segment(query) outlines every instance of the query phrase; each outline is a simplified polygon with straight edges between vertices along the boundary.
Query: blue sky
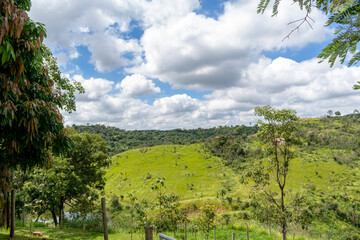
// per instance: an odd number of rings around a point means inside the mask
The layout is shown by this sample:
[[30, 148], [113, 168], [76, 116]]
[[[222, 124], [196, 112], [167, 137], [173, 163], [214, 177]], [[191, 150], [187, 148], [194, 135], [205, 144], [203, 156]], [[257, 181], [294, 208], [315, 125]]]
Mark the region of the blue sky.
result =
[[294, 32], [289, 39], [281, 41], [295, 26], [286, 24], [305, 16], [297, 7], [282, 3], [278, 16], [271, 18], [271, 11], [261, 15], [256, 14], [257, 1], [241, 0], [224, 1], [216, 0], [152, 0], [108, 0], [104, 1], [90, 0], [33, 0], [29, 17], [46, 25], [48, 36], [45, 42], [52, 50], [64, 75], [74, 81], [81, 81], [87, 92], [77, 97], [77, 112], [70, 114], [65, 113], [65, 124], [104, 124], [126, 129], [143, 129], [204, 128], [225, 125], [247, 124], [257, 122], [253, 112], [255, 106], [270, 105], [279, 108], [294, 108], [300, 117], [324, 116], [329, 109], [345, 114], [359, 108], [359, 92], [351, 89], [360, 76], [360, 70], [357, 66], [349, 68], [340, 64], [330, 68], [328, 63], [318, 63], [317, 55], [332, 38], [332, 29], [323, 27], [327, 17], [314, 10], [311, 16], [315, 21], [311, 28], [307, 25], [302, 26], [299, 32]]

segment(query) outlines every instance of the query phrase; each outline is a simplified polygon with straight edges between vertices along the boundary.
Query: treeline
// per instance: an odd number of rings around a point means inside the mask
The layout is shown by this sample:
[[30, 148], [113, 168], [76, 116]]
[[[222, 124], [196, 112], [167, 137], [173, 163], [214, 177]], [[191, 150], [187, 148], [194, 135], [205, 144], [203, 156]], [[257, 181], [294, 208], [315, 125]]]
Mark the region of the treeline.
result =
[[206, 129], [201, 128], [188, 130], [184, 129], [164, 130], [137, 130], [129, 131], [113, 127], [97, 124], [88, 126], [82, 125], [73, 125], [72, 128], [78, 133], [82, 133], [86, 132], [100, 135], [107, 143], [109, 155], [112, 155], [136, 148], [170, 144], [188, 144], [198, 142], [206, 139], [223, 136], [242, 136], [244, 137], [253, 134], [257, 132], [257, 126], [250, 127], [248, 126], [222, 126]]

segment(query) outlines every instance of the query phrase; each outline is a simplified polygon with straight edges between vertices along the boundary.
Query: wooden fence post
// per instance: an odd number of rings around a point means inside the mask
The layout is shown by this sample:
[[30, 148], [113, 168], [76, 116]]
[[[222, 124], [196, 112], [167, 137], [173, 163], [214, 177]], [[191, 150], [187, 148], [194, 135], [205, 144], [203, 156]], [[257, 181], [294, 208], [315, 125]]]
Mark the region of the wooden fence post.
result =
[[153, 240], [153, 227], [151, 224], [150, 226], [146, 226], [145, 231], [145, 240]]
[[184, 240], [187, 240], [187, 224], [185, 221], [184, 226]]
[[104, 240], [108, 240], [108, 231], [107, 224], [106, 207], [106, 200], [105, 198], [101, 198], [102, 212], [103, 227], [104, 235]]
[[214, 226], [214, 240], [216, 240], [216, 228]]
[[248, 224], [246, 224], [246, 228], [247, 240], [249, 240], [249, 233], [248, 228]]
[[11, 191], [11, 216], [10, 233], [10, 239], [12, 239], [15, 235], [15, 191], [13, 188]]
[[233, 232], [232, 235], [232, 240], [235, 240], [235, 232]]

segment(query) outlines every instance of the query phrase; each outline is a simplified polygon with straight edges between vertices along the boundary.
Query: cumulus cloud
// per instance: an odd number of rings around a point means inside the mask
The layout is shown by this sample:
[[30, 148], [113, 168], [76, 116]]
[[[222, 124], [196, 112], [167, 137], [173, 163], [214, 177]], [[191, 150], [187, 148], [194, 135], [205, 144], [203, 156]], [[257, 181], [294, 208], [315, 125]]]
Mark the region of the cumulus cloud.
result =
[[121, 89], [121, 93], [127, 96], [132, 97], [139, 97], [149, 95], [154, 95], [161, 92], [161, 89], [158, 87], [156, 87], [153, 81], [145, 78], [145, 76], [138, 74], [132, 74], [134, 75], [126, 76], [121, 82], [121, 83], [116, 84], [116, 88]]
[[100, 78], [96, 78], [84, 79], [83, 76], [79, 75], [75, 75], [71, 78], [76, 81], [80, 82], [85, 89], [85, 94], [82, 94], [77, 97], [78, 102], [79, 101], [88, 101], [97, 100], [105, 95], [112, 90], [114, 83], [114, 82], [104, 79]]
[[[160, 0], [149, 1], [143, 0], [118, 0], [102, 1], [88, 0], [85, 5], [80, 1], [66, 1], [54, 0], [50, 3], [42, 0], [34, 0], [30, 15], [37, 21], [44, 22], [47, 26], [49, 44], [60, 51], [65, 50], [70, 57], [62, 59], [68, 61], [78, 56], [77, 46], [86, 46], [91, 55], [90, 61], [99, 72], [109, 71], [123, 67], [128, 67], [129, 72], [142, 74], [170, 84], [175, 88], [200, 89], [211, 89], [226, 88], [236, 85], [242, 70], [247, 68], [248, 64], [257, 60], [264, 50], [276, 50], [288, 48], [298, 48], [314, 42], [322, 42], [326, 37], [328, 32], [322, 27], [326, 18], [318, 12], [313, 11], [312, 18], [316, 21], [313, 31], [306, 26], [301, 28], [300, 37], [294, 37], [287, 41], [280, 41], [293, 27], [285, 25], [290, 21], [297, 20], [305, 15], [296, 6], [292, 6], [282, 3], [277, 17], [271, 18], [270, 10], [262, 15], [256, 13], [257, 2], [240, 0], [225, 3], [224, 12], [215, 19], [193, 12], [200, 7], [200, 0], [176, 0], [172, 1]], [[144, 32], [140, 39], [134, 39], [131, 33], [133, 26], [141, 27]]]
[[299, 11], [296, 6], [284, 6], [279, 12], [279, 16], [271, 19], [269, 11], [262, 15], [256, 14], [257, 1], [239, 1], [234, 3], [227, 3], [223, 14], [217, 19], [210, 18], [192, 12], [183, 17], [158, 26], [153, 26], [145, 30], [141, 41], [144, 48], [145, 61], [140, 66], [130, 69], [131, 72], [139, 72], [159, 79], [170, 84], [176, 88], [201, 89], [207, 89], [212, 90], [236, 85], [238, 80], [241, 76], [242, 70], [246, 69], [249, 63], [257, 60], [265, 50], [270, 51], [303, 46], [312, 42], [320, 42], [326, 39], [328, 32], [322, 26], [326, 19], [318, 12], [314, 12], [313, 18], [317, 21], [314, 30], [304, 28], [301, 37], [282, 42], [281, 38], [289, 32], [292, 28], [286, 27], [286, 23], [301, 18], [304, 14]]
[[[278, 108], [288, 108], [295, 109], [300, 117], [319, 116], [325, 115], [329, 109], [338, 110], [343, 113], [349, 113], [358, 107], [360, 96], [357, 91], [352, 90], [352, 86], [360, 77], [360, 67], [349, 67], [337, 65], [330, 69], [326, 63], [318, 64], [316, 59], [300, 62], [296, 62], [290, 59], [280, 58], [273, 60], [264, 58], [256, 64], [249, 66], [248, 71], [261, 67], [266, 70], [257, 72], [256, 78], [254, 75], [244, 74], [244, 86], [238, 86], [216, 90], [206, 95], [202, 101], [187, 94], [178, 94], [156, 98], [151, 104], [136, 98], [135, 89], [141, 90], [141, 83], [139, 88], [125, 82], [122, 86], [106, 79], [84, 79], [80, 76], [72, 77], [83, 82], [87, 92], [85, 97], [80, 97], [77, 102], [78, 111], [70, 115], [66, 115], [65, 119], [67, 124], [101, 123], [127, 129], [161, 129], [211, 127], [222, 125], [232, 125], [245, 124], [257, 122], [253, 112], [255, 106], [271, 105]], [[139, 75], [133, 75], [126, 78], [131, 80], [138, 79], [147, 86], [147, 90], [156, 88], [151, 81]], [[291, 71], [291, 76], [278, 71], [278, 63], [289, 69], [285, 71]], [[276, 84], [278, 90], [267, 89], [271, 82]], [[296, 82], [293, 86], [284, 80], [290, 77]], [[126, 88], [129, 94], [123, 94]]]
[[[313, 31], [305, 25], [288, 40], [280, 41], [294, 28], [287, 23], [304, 17], [304, 12], [286, 2], [281, 3], [278, 16], [271, 19], [271, 8], [262, 15], [256, 13], [257, 1], [237, 0], [224, 3], [224, 9], [214, 18], [197, 13], [197, 9], [201, 7], [201, 0], [112, 0], [104, 1], [90, 0], [86, 1], [52, 0], [33, 0], [30, 15], [34, 20], [46, 23], [48, 34], [46, 42], [55, 52], [61, 66], [65, 68], [79, 64], [73, 60], [89, 56], [88, 62], [93, 65], [97, 78], [85, 78], [80, 75], [73, 75], [72, 79], [80, 81], [86, 89], [86, 93], [77, 97], [77, 112], [70, 115], [66, 114], [66, 124], [102, 123], [128, 129], [162, 129], [207, 127], [254, 122], [253, 108], [258, 105], [271, 105], [277, 107], [293, 108], [302, 116], [318, 116], [326, 113], [329, 108], [343, 112], [351, 112], [356, 106], [360, 99], [358, 92], [352, 90], [352, 85], [360, 78], [359, 67], [348, 67], [337, 65], [330, 69], [327, 63], [319, 64], [317, 58], [299, 62], [283, 57], [269, 59], [263, 55], [265, 51], [281, 51], [299, 49], [311, 43], [321, 43], [328, 40], [329, 30], [323, 27], [326, 19], [320, 12], [313, 11], [312, 17], [316, 22]], [[105, 78], [117, 79], [117, 72], [126, 77], [120, 81], [112, 81]], [[157, 79], [161, 81], [161, 89], [150, 79]], [[137, 97], [154, 98], [147, 102]], [[76, 72], [87, 72], [87, 68]], [[203, 97], [204, 90], [208, 90]]]

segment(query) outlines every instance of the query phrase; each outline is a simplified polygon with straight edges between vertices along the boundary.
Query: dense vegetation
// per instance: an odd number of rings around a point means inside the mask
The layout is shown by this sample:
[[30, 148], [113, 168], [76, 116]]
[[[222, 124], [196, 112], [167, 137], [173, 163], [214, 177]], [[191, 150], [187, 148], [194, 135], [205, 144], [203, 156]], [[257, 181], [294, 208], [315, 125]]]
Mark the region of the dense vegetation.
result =
[[[306, 228], [310, 235], [325, 239], [359, 239], [359, 221], [360, 199], [359, 195], [360, 177], [359, 172], [360, 114], [352, 114], [344, 117], [328, 117], [313, 119], [303, 119], [298, 122], [297, 131], [293, 134], [294, 142], [293, 150], [294, 158], [290, 166], [288, 178], [292, 196], [299, 194], [306, 203], [306, 207], [302, 209], [307, 216], [306, 220], [312, 223], [307, 226], [302, 224], [292, 224], [296, 228], [301, 229], [301, 225]], [[206, 147], [211, 154], [220, 157], [226, 165], [231, 166], [242, 178], [244, 183], [248, 182], [249, 172], [254, 168], [259, 169], [259, 162], [267, 166], [268, 158], [263, 145], [255, 134], [245, 139], [233, 136], [211, 139], [206, 142]], [[266, 212], [263, 208], [259, 208], [259, 198], [252, 198], [251, 201], [253, 217], [265, 223], [271, 218], [270, 212]], [[251, 195], [254, 197], [258, 189], [253, 188]]]
[[206, 129], [201, 128], [188, 130], [184, 129], [164, 130], [142, 130], [128, 131], [113, 127], [98, 124], [89, 126], [79, 125], [81, 126], [74, 125], [72, 126], [76, 132], [81, 133], [86, 132], [100, 135], [106, 142], [108, 146], [108, 151], [110, 155], [112, 155], [140, 147], [148, 147], [169, 144], [187, 144], [218, 136], [247, 136], [256, 133], [258, 127], [236, 126], [223, 126]]

